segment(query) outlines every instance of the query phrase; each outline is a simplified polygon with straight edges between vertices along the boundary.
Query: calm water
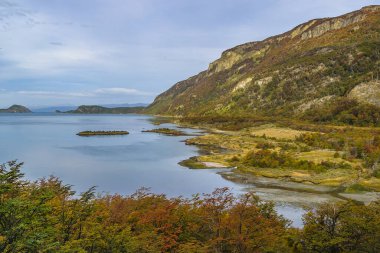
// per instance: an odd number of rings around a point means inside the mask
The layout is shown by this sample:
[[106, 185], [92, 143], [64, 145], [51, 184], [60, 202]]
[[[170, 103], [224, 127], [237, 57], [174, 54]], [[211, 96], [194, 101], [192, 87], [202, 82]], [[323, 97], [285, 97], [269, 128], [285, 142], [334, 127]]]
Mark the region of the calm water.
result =
[[[51, 114], [31, 114], [15, 115], [1, 114], [0, 119], [0, 163], [16, 159], [25, 163], [23, 170], [28, 179], [33, 180], [51, 175], [57, 176], [62, 179], [65, 183], [73, 185], [75, 190], [82, 191], [96, 185], [99, 192], [127, 194], [131, 194], [141, 187], [150, 187], [152, 192], [163, 193], [169, 196], [184, 196], [188, 197], [196, 193], [209, 193], [218, 187], [229, 187], [235, 192], [241, 192], [244, 187], [226, 180], [217, 174], [217, 170], [192, 170], [179, 166], [178, 162], [198, 154], [195, 146], [188, 146], [181, 142], [188, 137], [174, 137], [161, 135], [154, 133], [144, 133], [140, 131], [158, 127], [152, 124], [149, 116], [135, 115], [73, 115]], [[130, 132], [128, 136], [80, 137], [75, 134], [85, 130], [126, 130]], [[295, 221], [295, 225], [299, 225], [302, 210], [288, 205], [277, 208], [283, 215]], [[164, 124], [159, 127], [177, 127], [170, 124]], [[184, 129], [189, 132], [195, 132], [190, 129]]]

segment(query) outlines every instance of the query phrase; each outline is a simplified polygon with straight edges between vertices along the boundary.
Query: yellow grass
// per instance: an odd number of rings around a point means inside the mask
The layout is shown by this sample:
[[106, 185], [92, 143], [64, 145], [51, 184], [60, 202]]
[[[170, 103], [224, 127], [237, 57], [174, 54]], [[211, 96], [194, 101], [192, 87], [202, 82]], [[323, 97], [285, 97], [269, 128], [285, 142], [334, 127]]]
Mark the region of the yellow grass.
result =
[[366, 180], [362, 180], [361, 179], [360, 184], [362, 184], [362, 185], [377, 191], [380, 191], [380, 180], [379, 178], [375, 178], [373, 177], [371, 178]]
[[338, 163], [342, 162], [351, 164], [353, 166], [357, 166], [361, 164], [360, 160], [354, 160], [350, 162], [339, 157], [335, 158], [334, 155], [337, 152], [333, 150], [324, 150], [320, 149], [322, 150], [314, 150], [307, 152], [296, 153], [296, 158], [300, 159], [301, 160], [306, 160], [311, 161], [316, 163], [320, 163], [323, 161], [327, 161], [331, 162]]
[[291, 140], [295, 140], [296, 138], [297, 137], [303, 133], [307, 132], [305, 131], [296, 130], [288, 128], [272, 127], [267, 127], [265, 128], [252, 128], [250, 132], [251, 132], [252, 135], [257, 136], [261, 136], [265, 135], [267, 137], [279, 139]]

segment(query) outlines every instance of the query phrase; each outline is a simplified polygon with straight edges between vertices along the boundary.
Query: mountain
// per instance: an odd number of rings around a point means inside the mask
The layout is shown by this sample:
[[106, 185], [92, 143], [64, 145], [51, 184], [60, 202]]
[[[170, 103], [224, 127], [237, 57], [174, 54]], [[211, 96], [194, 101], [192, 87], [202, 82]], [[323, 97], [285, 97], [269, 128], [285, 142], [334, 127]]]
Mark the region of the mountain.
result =
[[105, 107], [110, 108], [127, 107], [146, 107], [150, 104], [144, 103], [136, 103], [128, 104], [130, 103], [126, 103], [124, 104], [103, 104], [99, 105]]
[[143, 107], [123, 107], [109, 108], [101, 106], [93, 105], [82, 105], [77, 108], [77, 109], [65, 112], [68, 113], [88, 114], [121, 114], [136, 113], [140, 112], [145, 108]]
[[256, 42], [250, 42], [230, 49], [222, 53], [221, 58], [210, 64], [208, 69], [186, 80], [179, 82], [156, 98], [152, 104], [147, 107], [146, 112], [154, 114], [195, 116], [224, 115], [257, 115], [297, 117], [318, 121], [331, 120], [357, 120], [362, 116], [379, 122], [380, 108], [380, 6], [370, 6], [338, 17], [317, 19], [304, 23], [285, 33]]
[[76, 106], [51, 106], [49, 107], [40, 107], [32, 108], [33, 112], [44, 113], [49, 113], [59, 111], [65, 111], [74, 110], [78, 107]]
[[21, 105], [12, 105], [12, 106], [6, 109], [0, 109], [0, 113], [31, 113], [32, 111], [26, 107]]

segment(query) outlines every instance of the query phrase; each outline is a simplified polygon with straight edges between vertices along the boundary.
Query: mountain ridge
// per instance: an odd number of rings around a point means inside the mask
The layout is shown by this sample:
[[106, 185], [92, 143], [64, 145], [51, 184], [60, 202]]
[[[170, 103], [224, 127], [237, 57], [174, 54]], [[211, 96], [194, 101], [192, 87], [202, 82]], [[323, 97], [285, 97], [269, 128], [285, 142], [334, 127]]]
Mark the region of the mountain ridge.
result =
[[[245, 43], [224, 51], [220, 58], [211, 63], [207, 70], [178, 83], [158, 96], [152, 104], [148, 106], [146, 112], [156, 114], [187, 116], [196, 115], [225, 115], [248, 114], [285, 115], [304, 117], [303, 114], [317, 106], [328, 106], [335, 98], [341, 98], [355, 100], [355, 96], [347, 96], [353, 88], [358, 85], [378, 82], [377, 78], [380, 66], [380, 5], [372, 5], [350, 13], [331, 18], [314, 19], [298, 26], [287, 32], [259, 41]], [[378, 85], [374, 84], [374, 89], [377, 90]]]

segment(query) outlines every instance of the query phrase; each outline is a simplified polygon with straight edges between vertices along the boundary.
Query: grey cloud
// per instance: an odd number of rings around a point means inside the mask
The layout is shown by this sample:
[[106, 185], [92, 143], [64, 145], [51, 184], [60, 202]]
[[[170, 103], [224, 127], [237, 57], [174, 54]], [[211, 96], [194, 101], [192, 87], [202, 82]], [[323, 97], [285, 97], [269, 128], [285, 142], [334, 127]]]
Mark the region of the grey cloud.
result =
[[[47, 97], [96, 97], [107, 95], [130, 95], [143, 96], [152, 95], [151, 93], [145, 92], [135, 89], [115, 87], [110, 88], [101, 88], [91, 91], [70, 92], [58, 91], [47, 91], [25, 90], [10, 92], [8, 93], [13, 93], [17, 94], [30, 96]], [[7, 92], [5, 90], [0, 90], [1, 91]]]
[[[68, 102], [78, 104], [86, 102], [96, 103], [123, 102], [151, 102], [155, 94], [165, 90], [175, 83], [203, 70], [226, 49], [249, 41], [262, 39], [283, 32], [309, 19], [343, 14], [369, 4], [380, 4], [380, 0], [349, 1], [345, 0], [208, 0], [182, 0], [178, 1], [166, 0], [49, 0], [41, 1], [19, 0], [0, 0], [0, 83], [0, 87], [23, 91], [24, 92], [1, 92], [0, 103], [64, 103]], [[74, 86], [68, 83], [79, 83]]]
[[53, 46], [62, 46], [65, 45], [61, 42], [50, 42], [49, 44]]
[[12, 30], [18, 26], [15, 24], [20, 24], [23, 26], [28, 26], [26, 27], [34, 26], [37, 22], [37, 21], [30, 11], [27, 10], [23, 8], [16, 4], [9, 1], [0, 0], [0, 31], [4, 32]]

